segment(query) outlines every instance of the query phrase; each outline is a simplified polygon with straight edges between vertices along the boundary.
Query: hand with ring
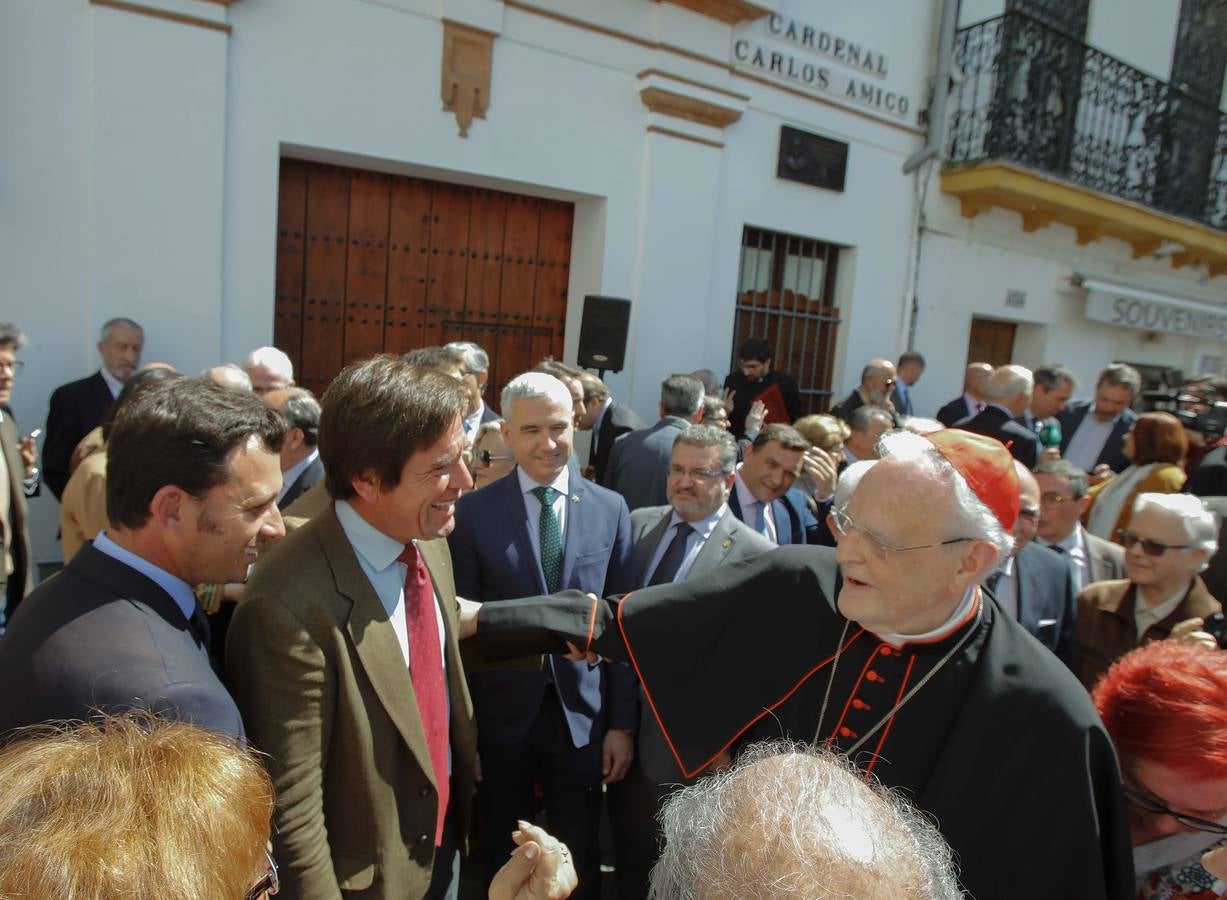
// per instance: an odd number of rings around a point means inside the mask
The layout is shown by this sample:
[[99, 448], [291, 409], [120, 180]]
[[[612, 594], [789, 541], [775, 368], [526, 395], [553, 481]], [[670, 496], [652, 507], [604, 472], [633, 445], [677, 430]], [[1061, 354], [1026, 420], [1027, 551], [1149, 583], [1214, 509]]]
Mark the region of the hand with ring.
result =
[[488, 892], [489, 900], [560, 900], [569, 896], [577, 886], [578, 881], [569, 848], [544, 830], [522, 820], [511, 836], [517, 846], [511, 857], [495, 875]]

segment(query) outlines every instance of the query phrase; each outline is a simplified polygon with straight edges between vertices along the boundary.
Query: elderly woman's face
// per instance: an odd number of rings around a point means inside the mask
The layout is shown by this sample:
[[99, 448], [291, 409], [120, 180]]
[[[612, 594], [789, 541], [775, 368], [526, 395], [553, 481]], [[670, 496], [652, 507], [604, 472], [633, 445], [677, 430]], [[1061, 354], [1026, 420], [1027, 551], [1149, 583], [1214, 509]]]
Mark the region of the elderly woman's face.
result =
[[[1131, 517], [1128, 530], [1141, 539], [1125, 552], [1125, 567], [1127, 576], [1135, 585], [1151, 587], [1177, 586], [1195, 575], [1206, 558], [1206, 550], [1175, 549], [1189, 544], [1189, 537], [1178, 514], [1165, 509], [1150, 506], [1142, 508]], [[1157, 556], [1153, 556], [1146, 552], [1143, 545], [1145, 539], [1171, 547]]]

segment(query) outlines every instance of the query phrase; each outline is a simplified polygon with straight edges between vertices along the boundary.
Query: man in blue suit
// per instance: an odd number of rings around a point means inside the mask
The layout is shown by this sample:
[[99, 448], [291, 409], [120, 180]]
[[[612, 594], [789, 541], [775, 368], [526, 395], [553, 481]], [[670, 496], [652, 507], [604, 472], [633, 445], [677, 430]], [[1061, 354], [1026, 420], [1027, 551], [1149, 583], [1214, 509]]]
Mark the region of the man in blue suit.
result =
[[[566, 385], [549, 374], [534, 372], [518, 376], [502, 391], [503, 435], [517, 463], [511, 474], [464, 498], [457, 504], [455, 529], [449, 537], [457, 594], [489, 603], [572, 588], [601, 595], [625, 593], [634, 587], [634, 566], [629, 513], [621, 496], [584, 480], [568, 467], [573, 436], [572, 399]], [[513, 849], [510, 835], [531, 804], [534, 781], [542, 782], [550, 830], [571, 848], [580, 884], [578, 896], [598, 897], [600, 887], [598, 829], [603, 785], [623, 778], [633, 755], [633, 735], [637, 722], [637, 685], [627, 665], [604, 663], [594, 666], [550, 655], [540, 670], [474, 672], [469, 676], [478, 726], [481, 779], [477, 795], [482, 865], [488, 882]]]
[[747, 448], [728, 500], [729, 507], [736, 516], [760, 534], [777, 544], [819, 543], [820, 533], [818, 518], [810, 511], [803, 492], [792, 485], [805, 469], [810, 445], [791, 425], [771, 424], [761, 429], [752, 444]]
[[620, 436], [614, 444], [603, 485], [617, 492], [625, 499], [630, 510], [664, 505], [667, 501], [667, 473], [674, 441], [685, 428], [698, 422], [702, 417], [704, 389], [702, 383], [690, 376], [675, 374], [664, 379], [661, 386], [660, 419], [651, 427]]
[[1130, 407], [1142, 387], [1140, 374], [1133, 367], [1115, 362], [1103, 369], [1098, 377], [1094, 399], [1070, 401], [1058, 417], [1062, 431], [1061, 456], [1089, 473], [1104, 466], [1118, 474], [1131, 464], [1123, 449], [1123, 438], [1138, 417]]

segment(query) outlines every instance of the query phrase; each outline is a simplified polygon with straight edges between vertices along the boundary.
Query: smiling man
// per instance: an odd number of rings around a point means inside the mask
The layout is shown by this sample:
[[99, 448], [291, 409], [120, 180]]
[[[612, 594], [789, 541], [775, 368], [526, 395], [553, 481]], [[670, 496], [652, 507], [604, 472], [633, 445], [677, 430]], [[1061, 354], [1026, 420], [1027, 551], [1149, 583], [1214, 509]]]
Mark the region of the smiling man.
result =
[[771, 423], [761, 429], [750, 446], [745, 448], [744, 461], [737, 471], [728, 500], [731, 511], [750, 527], [775, 544], [818, 543], [818, 522], [810, 511], [803, 494], [793, 485], [807, 467], [806, 455], [812, 445], [791, 426]]
[[108, 441], [107, 513], [111, 526], [83, 546], [64, 571], [44, 583], [25, 600], [0, 647], [0, 679], [22, 689], [8, 691], [0, 710], [0, 731], [47, 720], [88, 718], [95, 713], [148, 707], [162, 715], [242, 738], [240, 713], [210, 666], [208, 625], [191, 589], [199, 583], [243, 581], [260, 542], [278, 540], [285, 532], [275, 501], [281, 482], [278, 452], [286, 431], [283, 419], [252, 395], [226, 390], [202, 379], [174, 378], [143, 385], [121, 409]]
[[1067, 897], [1120, 898], [1133, 888], [1127, 834], [1115, 756], [1086, 693], [1061, 663], [981, 593], [980, 585], [1010, 548], [1021, 495], [1012, 456], [997, 440], [953, 429], [926, 436], [895, 432], [882, 438], [882, 458], [862, 475], [848, 502], [831, 513], [837, 548], [786, 547], [696, 579], [645, 588], [618, 601], [592, 600], [576, 592], [464, 609], [461, 627], [490, 659], [565, 646], [568, 641], [612, 659], [634, 658], [647, 699], [684, 775], [692, 776], [746, 741], [769, 736], [828, 744], [887, 786], [900, 789], [937, 823], [960, 861], [962, 886], [973, 896], [999, 898]]
[[[471, 679], [478, 729], [482, 776], [477, 795], [480, 824], [480, 855], [487, 882], [512, 852], [511, 832], [532, 807], [534, 784], [541, 781], [550, 830], [572, 849], [580, 884], [578, 897], [598, 897], [600, 889], [598, 832], [603, 785], [623, 779], [633, 753], [637, 690], [632, 671], [624, 664], [589, 665], [550, 655], [541, 670], [474, 672]], [[502, 433], [517, 466], [511, 473], [459, 502], [456, 528], [449, 538], [459, 594], [493, 605], [514, 598], [570, 588], [604, 594], [620, 593], [634, 587], [629, 515], [623, 498], [584, 479], [568, 466], [574, 433], [572, 393], [557, 377], [532, 371], [514, 378], [501, 393]]]
[[391, 356], [375, 356], [341, 371], [323, 397], [318, 442], [332, 504], [290, 535], [260, 562], [232, 623], [227, 643], [227, 669], [254, 745], [265, 753], [277, 793], [274, 845], [284, 890], [296, 898], [336, 898], [345, 890], [376, 898], [455, 896], [459, 843], [466, 836], [475, 765], [475, 736], [471, 706], [456, 642], [456, 601], [445, 537], [453, 529], [456, 501], [471, 485], [462, 419], [469, 397], [461, 381]]

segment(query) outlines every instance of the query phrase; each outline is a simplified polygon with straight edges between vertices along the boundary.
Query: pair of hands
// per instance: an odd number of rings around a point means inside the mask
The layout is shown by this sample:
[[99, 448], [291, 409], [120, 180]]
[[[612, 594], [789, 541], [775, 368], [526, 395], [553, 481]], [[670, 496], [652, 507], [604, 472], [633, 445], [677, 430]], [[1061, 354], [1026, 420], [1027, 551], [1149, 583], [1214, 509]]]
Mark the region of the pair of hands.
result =
[[577, 886], [578, 880], [569, 851], [564, 844], [544, 830], [521, 820], [512, 835], [516, 848], [509, 859], [497, 872], [488, 889], [489, 900], [560, 900], [569, 896]]

